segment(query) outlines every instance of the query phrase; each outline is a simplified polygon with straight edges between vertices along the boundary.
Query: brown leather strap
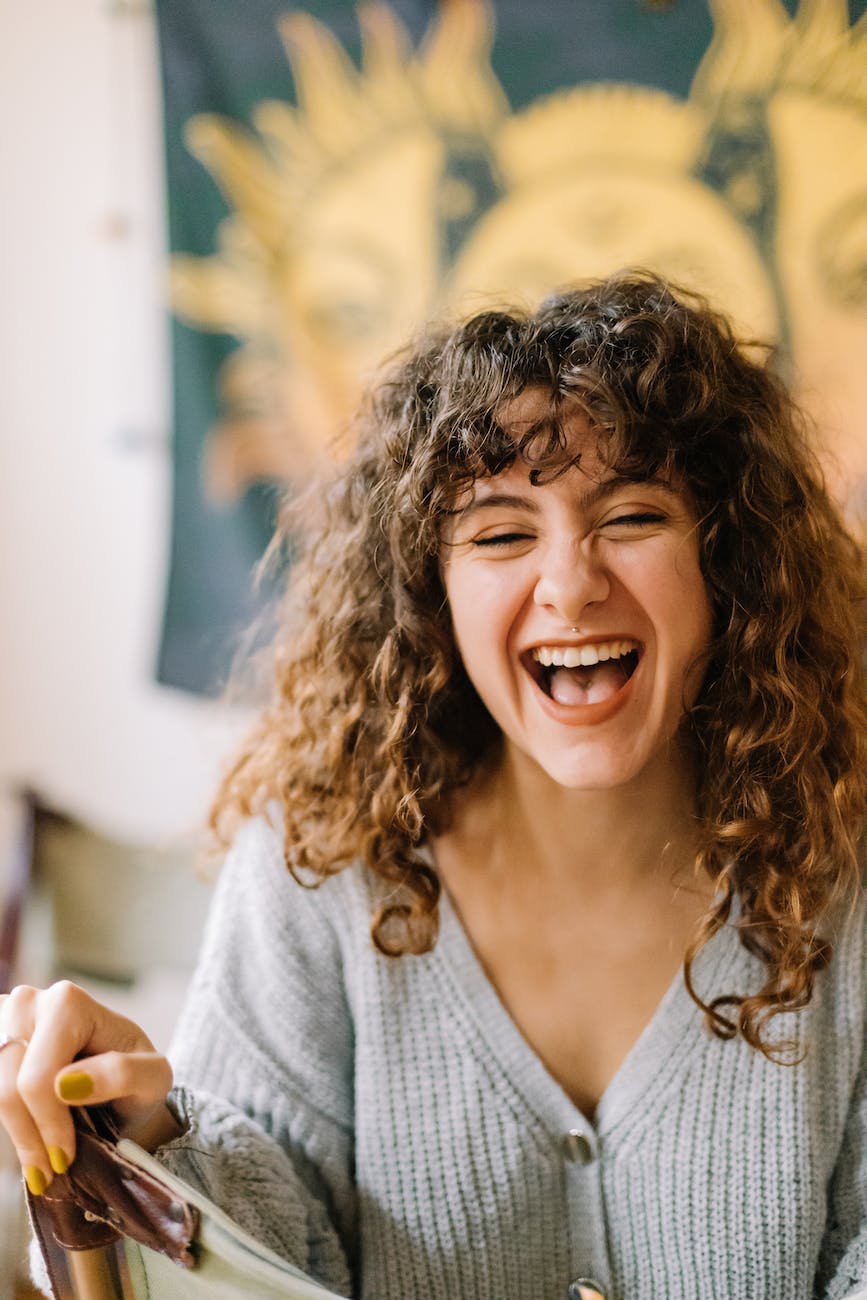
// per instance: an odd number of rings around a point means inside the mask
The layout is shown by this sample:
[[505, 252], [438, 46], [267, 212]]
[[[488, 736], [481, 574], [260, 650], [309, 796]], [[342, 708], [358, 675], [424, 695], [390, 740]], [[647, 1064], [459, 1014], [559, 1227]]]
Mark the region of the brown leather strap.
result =
[[131, 1293], [124, 1285], [119, 1267], [119, 1261], [112, 1247], [65, 1252], [52, 1235], [45, 1216], [39, 1211], [34, 1212], [34, 1199], [29, 1197], [28, 1202], [33, 1230], [45, 1265], [53, 1300], [125, 1300]]
[[116, 1145], [118, 1132], [111, 1107], [92, 1107], [73, 1110], [76, 1127], [76, 1158], [66, 1175], [56, 1176], [41, 1197], [27, 1196], [31, 1219], [58, 1300], [74, 1295], [62, 1255], [62, 1251], [87, 1251], [111, 1245], [125, 1235], [189, 1268], [194, 1267], [193, 1240], [199, 1221], [198, 1211], [185, 1203], [154, 1177], [138, 1168], [119, 1154]]

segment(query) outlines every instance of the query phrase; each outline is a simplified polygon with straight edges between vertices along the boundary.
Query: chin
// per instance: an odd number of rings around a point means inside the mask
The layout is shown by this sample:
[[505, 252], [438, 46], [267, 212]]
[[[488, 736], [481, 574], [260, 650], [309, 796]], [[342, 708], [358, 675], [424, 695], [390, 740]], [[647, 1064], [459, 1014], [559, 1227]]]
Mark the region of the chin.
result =
[[640, 750], [607, 750], [601, 746], [589, 746], [585, 754], [564, 754], [557, 758], [549, 753], [543, 757], [531, 755], [535, 763], [548, 778], [564, 789], [603, 792], [633, 787], [637, 790], [651, 783], [657, 792], [671, 782], [678, 783], [686, 769], [695, 769], [695, 759], [690, 742], [681, 732], [662, 737], [657, 745], [642, 745]]
[[588, 757], [581, 761], [552, 762], [549, 757], [545, 762], [535, 757], [534, 761], [542, 773], [561, 788], [578, 791], [605, 791], [614, 790], [631, 784], [644, 770], [645, 764], [640, 762], [604, 761], [598, 755]]

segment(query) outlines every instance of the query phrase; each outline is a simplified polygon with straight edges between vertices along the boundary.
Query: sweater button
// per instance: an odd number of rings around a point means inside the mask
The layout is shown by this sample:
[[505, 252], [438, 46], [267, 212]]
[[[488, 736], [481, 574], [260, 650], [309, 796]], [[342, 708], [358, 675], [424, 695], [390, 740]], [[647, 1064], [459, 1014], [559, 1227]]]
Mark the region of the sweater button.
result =
[[571, 1162], [586, 1165], [594, 1159], [594, 1150], [586, 1135], [579, 1130], [573, 1129], [568, 1132], [562, 1140], [562, 1148], [565, 1158]]
[[567, 1300], [606, 1300], [606, 1294], [599, 1282], [588, 1278], [578, 1278], [569, 1284], [567, 1292]]

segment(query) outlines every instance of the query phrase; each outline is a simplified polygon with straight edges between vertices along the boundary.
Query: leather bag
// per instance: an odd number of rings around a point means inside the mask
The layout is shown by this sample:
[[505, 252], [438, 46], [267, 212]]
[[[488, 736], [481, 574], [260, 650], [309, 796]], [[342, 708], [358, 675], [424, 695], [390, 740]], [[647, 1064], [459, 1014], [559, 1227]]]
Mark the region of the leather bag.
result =
[[111, 1107], [91, 1107], [74, 1110], [77, 1138], [76, 1158], [66, 1175], [56, 1176], [42, 1197], [27, 1196], [30, 1218], [56, 1300], [217, 1300], [341, 1300], [338, 1296], [260, 1244], [196, 1189], [169, 1173], [149, 1154], [128, 1139], [119, 1140]]

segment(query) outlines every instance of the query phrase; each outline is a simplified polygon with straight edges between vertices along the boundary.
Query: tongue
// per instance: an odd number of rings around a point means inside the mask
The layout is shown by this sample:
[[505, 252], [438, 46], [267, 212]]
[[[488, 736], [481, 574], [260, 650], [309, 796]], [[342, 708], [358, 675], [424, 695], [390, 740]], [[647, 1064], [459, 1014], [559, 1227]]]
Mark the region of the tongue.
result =
[[582, 705], [593, 704], [607, 700], [614, 696], [627, 680], [626, 674], [619, 661], [608, 661], [589, 667], [572, 668], [554, 667], [549, 680], [550, 694], [556, 702], [566, 705]]

